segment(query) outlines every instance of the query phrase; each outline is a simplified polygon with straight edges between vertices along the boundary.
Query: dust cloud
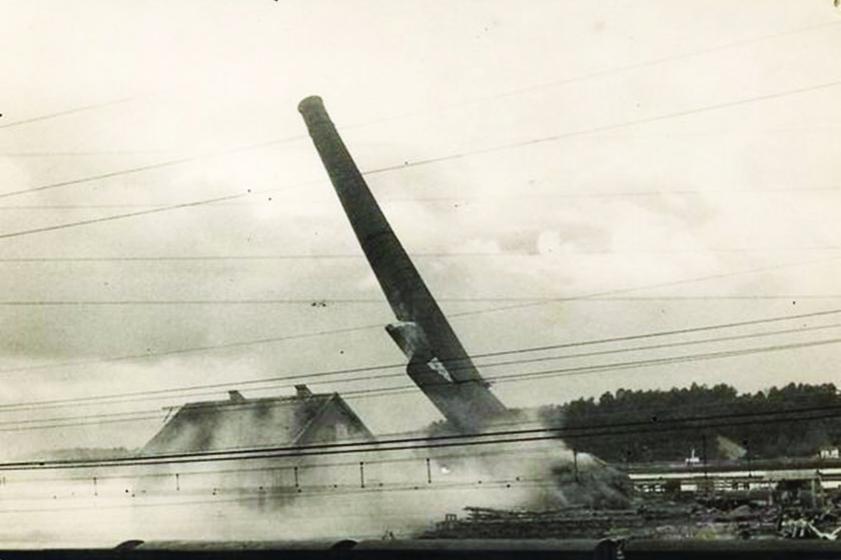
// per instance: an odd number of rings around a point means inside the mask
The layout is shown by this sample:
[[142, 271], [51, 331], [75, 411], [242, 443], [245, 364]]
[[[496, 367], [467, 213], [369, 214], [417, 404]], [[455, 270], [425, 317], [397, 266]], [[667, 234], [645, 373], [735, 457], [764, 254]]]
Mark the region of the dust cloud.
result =
[[330, 540], [417, 536], [451, 514], [460, 515], [465, 507], [547, 509], [578, 505], [593, 507], [620, 507], [627, 502], [621, 476], [596, 458], [582, 453], [575, 454], [558, 440], [388, 451], [381, 447], [373, 451], [304, 456], [115, 467], [8, 472], [0, 491], [2, 495], [0, 542], [7, 546], [33, 547], [82, 546], [112, 547], [126, 540], [163, 541], [239, 541]]

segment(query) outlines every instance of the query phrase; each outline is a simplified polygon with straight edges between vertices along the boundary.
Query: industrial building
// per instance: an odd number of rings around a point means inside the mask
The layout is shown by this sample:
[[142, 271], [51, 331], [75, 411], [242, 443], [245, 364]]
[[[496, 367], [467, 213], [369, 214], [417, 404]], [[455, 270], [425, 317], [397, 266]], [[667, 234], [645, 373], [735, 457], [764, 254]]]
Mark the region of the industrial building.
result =
[[370, 441], [375, 438], [362, 421], [338, 393], [313, 393], [304, 385], [297, 385], [295, 396], [247, 399], [237, 391], [230, 391], [228, 400], [188, 403], [178, 408], [164, 426], [143, 448], [143, 455], [209, 451], [242, 448], [296, 446], [337, 441]]

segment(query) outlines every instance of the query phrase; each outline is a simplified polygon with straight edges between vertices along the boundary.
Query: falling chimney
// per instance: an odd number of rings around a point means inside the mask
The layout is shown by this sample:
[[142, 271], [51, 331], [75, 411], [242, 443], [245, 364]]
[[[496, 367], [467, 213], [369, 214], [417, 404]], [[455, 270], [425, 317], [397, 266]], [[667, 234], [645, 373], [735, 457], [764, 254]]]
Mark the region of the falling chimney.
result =
[[312, 393], [308, 387], [304, 384], [295, 385], [296, 392], [296, 396], [300, 398], [307, 398], [312, 396]]
[[464, 432], [474, 432], [510, 414], [509, 410], [493, 393], [464, 348], [385, 217], [325, 109], [321, 98], [313, 96], [300, 101], [299, 108], [311, 137], [363, 251], [396, 317], [397, 321], [386, 326], [386, 330], [408, 358], [407, 374], [453, 426]]

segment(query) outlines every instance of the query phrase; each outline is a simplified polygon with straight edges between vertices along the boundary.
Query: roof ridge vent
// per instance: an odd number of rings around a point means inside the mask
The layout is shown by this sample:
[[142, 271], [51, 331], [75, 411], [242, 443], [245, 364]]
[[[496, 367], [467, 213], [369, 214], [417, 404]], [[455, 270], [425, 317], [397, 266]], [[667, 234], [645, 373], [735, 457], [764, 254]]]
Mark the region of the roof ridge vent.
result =
[[300, 398], [308, 398], [313, 396], [313, 394], [306, 384], [298, 384], [294, 386], [296, 391], [296, 396]]

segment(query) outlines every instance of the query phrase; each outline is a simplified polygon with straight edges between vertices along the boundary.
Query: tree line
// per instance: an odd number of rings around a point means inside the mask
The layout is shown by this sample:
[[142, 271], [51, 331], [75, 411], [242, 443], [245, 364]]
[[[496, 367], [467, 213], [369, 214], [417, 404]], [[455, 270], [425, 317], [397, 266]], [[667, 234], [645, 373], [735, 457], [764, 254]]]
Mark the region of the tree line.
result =
[[564, 404], [541, 407], [538, 414], [547, 425], [580, 428], [640, 422], [655, 422], [673, 419], [751, 413], [770, 414], [770, 420], [749, 424], [737, 424], [709, 428], [698, 422], [697, 427], [667, 432], [638, 432], [580, 437], [567, 442], [577, 450], [592, 453], [606, 461], [618, 462], [683, 461], [695, 448], [696, 456], [702, 457], [704, 452], [709, 460], [732, 459], [739, 454], [744, 459], [760, 459], [815, 456], [822, 449], [841, 445], [841, 408], [837, 417], [798, 421], [773, 421], [774, 414], [789, 410], [822, 407], [841, 407], [841, 396], [834, 384], [811, 385], [794, 383], [754, 393], [739, 393], [733, 386], [718, 384], [710, 387], [693, 383], [690, 387], [661, 390], [620, 390], [605, 393], [598, 398], [581, 398]]

